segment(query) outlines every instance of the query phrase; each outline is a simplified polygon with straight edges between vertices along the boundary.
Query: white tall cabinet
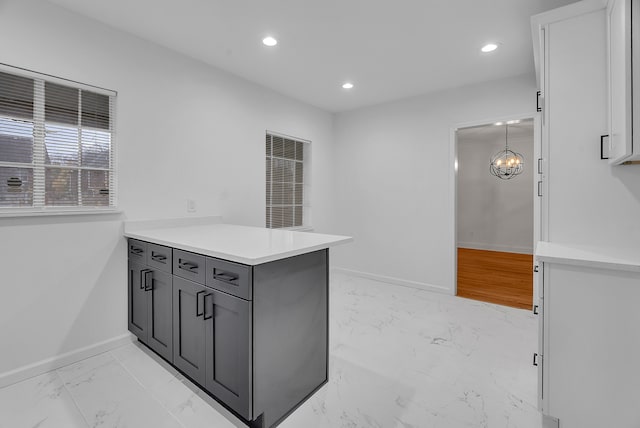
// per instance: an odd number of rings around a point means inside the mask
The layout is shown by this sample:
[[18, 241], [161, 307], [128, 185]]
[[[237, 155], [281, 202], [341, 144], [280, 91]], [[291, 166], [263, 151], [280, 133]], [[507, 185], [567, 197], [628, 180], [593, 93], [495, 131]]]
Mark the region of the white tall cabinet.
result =
[[537, 282], [539, 306], [540, 337], [539, 348], [534, 360], [539, 369], [539, 404], [545, 428], [640, 428], [640, 311], [635, 308], [640, 302], [640, 171], [638, 165], [614, 166], [600, 158], [600, 137], [609, 133], [610, 92], [609, 87], [608, 11], [606, 0], [584, 0], [531, 18], [540, 98], [542, 130], [541, 179], [542, 241], [536, 244]]
[[[608, 65], [609, 109], [609, 159], [612, 164], [618, 164], [626, 162], [640, 160], [640, 90], [633, 85], [633, 81], [640, 82], [640, 63], [636, 60], [634, 65], [634, 50], [638, 51], [640, 42], [640, 3], [636, 0], [608, 0], [606, 16], [608, 40], [607, 60]], [[639, 52], [635, 52], [636, 56], [640, 57]]]

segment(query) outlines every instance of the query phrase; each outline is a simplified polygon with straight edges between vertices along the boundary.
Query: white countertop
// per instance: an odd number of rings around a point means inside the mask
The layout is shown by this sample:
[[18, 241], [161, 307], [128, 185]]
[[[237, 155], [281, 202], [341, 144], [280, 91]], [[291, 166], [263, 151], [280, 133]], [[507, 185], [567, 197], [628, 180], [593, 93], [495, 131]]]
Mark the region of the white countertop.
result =
[[608, 247], [599, 247], [539, 241], [536, 247], [535, 256], [537, 260], [544, 262], [556, 263], [606, 269], [640, 272], [640, 248]]
[[197, 224], [189, 226], [149, 228], [135, 229], [126, 227], [124, 236], [171, 247], [249, 265], [256, 265], [335, 246], [353, 241], [352, 237], [244, 226], [225, 224]]

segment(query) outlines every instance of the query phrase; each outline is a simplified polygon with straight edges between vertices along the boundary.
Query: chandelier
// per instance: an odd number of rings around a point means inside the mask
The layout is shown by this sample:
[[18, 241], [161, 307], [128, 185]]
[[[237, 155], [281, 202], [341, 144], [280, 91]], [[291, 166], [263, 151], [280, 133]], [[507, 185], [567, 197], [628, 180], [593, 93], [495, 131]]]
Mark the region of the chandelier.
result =
[[510, 179], [520, 174], [523, 170], [524, 160], [522, 155], [509, 149], [508, 144], [508, 124], [505, 124], [505, 148], [497, 153], [491, 158], [490, 169], [491, 174], [501, 179], [506, 180]]

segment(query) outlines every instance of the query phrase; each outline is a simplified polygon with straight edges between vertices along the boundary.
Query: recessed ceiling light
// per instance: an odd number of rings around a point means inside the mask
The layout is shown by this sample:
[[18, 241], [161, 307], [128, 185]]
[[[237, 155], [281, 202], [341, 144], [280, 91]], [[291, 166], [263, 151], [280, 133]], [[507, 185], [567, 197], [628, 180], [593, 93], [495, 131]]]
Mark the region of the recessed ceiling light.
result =
[[262, 41], [265, 46], [267, 46], [271, 47], [277, 45], [277, 43], [278, 43], [276, 39], [270, 36], [266, 37], [262, 40]]
[[503, 122], [496, 122], [495, 124], [496, 126], [500, 126], [504, 124]]
[[481, 49], [481, 51], [484, 53], [492, 52], [498, 48], [498, 45], [493, 43], [491, 43], [484, 45]]
[[353, 83], [347, 82], [342, 85], [343, 90], [344, 89], [351, 89], [355, 86], [352, 84]]

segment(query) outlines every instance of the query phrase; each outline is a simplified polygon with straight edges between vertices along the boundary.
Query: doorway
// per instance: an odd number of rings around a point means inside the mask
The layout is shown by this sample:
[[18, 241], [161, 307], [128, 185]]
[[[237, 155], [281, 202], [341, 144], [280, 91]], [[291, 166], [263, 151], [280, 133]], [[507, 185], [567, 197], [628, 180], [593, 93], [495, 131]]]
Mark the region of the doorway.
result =
[[[456, 190], [456, 222], [457, 296], [524, 309], [531, 309], [533, 304], [533, 259], [535, 210], [534, 205], [534, 120], [529, 118], [500, 121], [456, 129], [455, 141], [457, 157]], [[490, 172], [491, 157], [505, 149], [506, 144], [511, 151], [522, 156], [522, 169], [520, 173], [513, 173], [514, 169]], [[493, 164], [501, 165], [499, 160]]]

